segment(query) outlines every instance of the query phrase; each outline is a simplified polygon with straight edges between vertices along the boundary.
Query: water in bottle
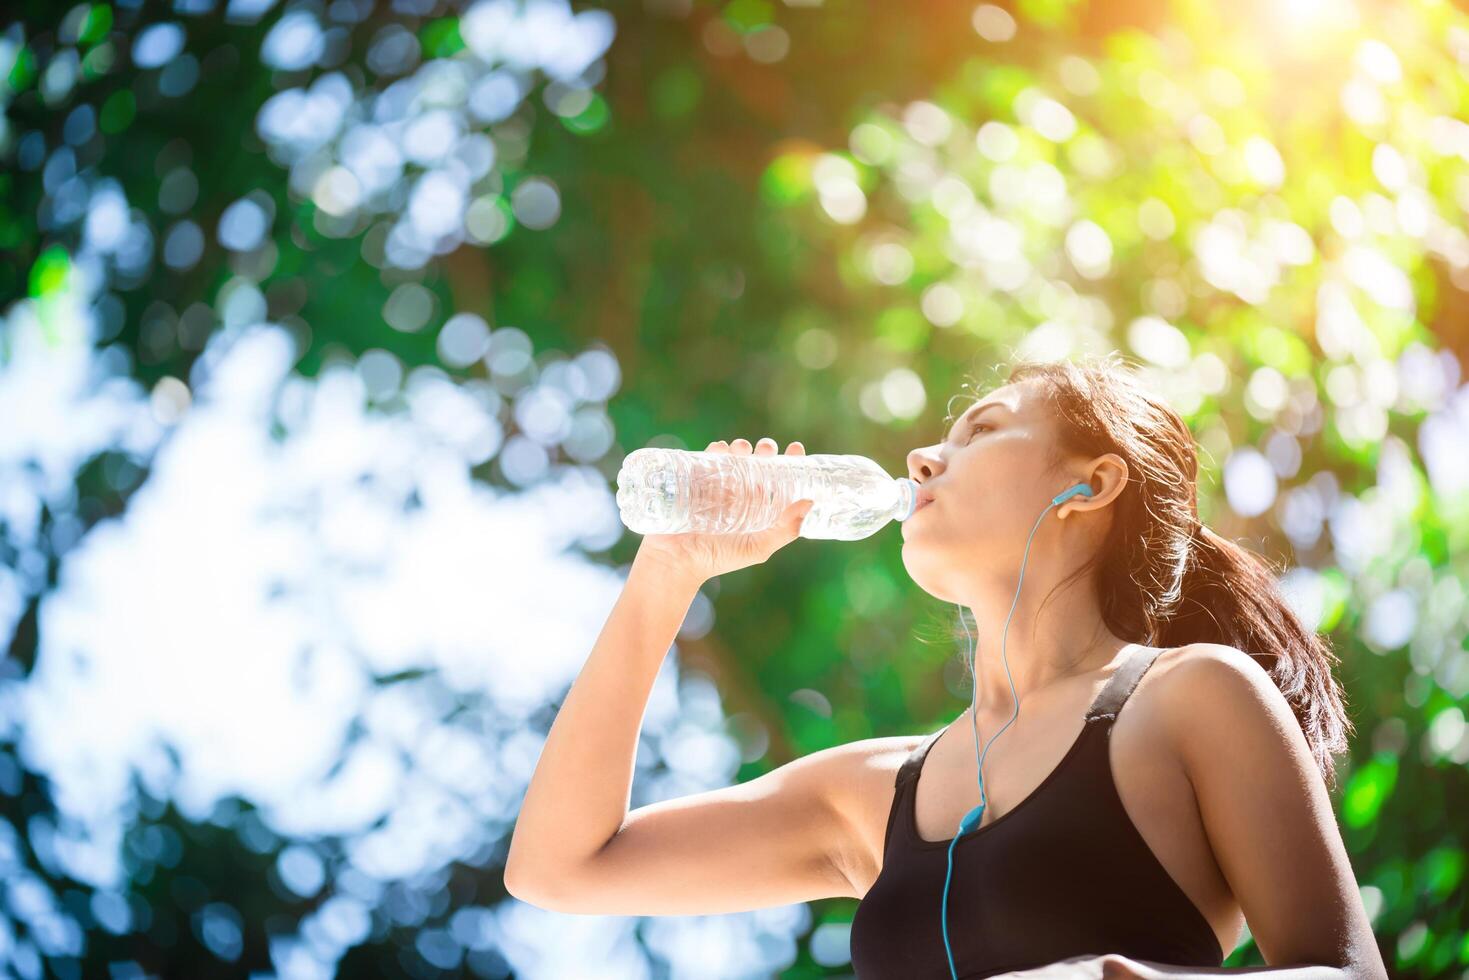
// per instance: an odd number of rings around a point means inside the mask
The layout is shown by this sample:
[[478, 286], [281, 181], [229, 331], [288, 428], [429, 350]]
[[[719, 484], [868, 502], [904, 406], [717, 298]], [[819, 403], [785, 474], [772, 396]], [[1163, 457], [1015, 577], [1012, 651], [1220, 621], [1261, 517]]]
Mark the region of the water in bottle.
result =
[[833, 454], [795, 455], [747, 455], [646, 447], [628, 454], [618, 474], [616, 497], [623, 523], [639, 534], [696, 533], [747, 533], [769, 528], [788, 505], [801, 498], [814, 500], [799, 529], [801, 538], [855, 540], [870, 536], [891, 520], [907, 521], [917, 507], [917, 485], [911, 478], [889, 476], [877, 462], [859, 455]]

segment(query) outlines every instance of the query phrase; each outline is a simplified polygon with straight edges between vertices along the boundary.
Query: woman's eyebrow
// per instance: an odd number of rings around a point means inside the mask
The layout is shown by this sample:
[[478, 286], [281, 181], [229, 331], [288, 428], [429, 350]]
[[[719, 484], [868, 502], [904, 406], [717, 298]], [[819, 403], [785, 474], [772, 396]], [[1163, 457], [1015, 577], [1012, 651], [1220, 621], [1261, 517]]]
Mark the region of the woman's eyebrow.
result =
[[973, 407], [965, 412], [954, 424], [945, 437], [945, 442], [966, 423], [971, 422], [988, 409], [1000, 409], [1010, 413], [1009, 408], [1000, 402], [991, 402]]

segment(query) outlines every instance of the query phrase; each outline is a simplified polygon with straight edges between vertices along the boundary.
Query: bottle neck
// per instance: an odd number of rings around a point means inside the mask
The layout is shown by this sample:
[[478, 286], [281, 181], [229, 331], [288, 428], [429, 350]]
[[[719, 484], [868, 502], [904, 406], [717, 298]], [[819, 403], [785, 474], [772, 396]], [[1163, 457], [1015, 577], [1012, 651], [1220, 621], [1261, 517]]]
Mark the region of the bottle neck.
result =
[[897, 508], [897, 518], [900, 522], [905, 521], [911, 517], [915, 511], [918, 500], [918, 485], [911, 478], [899, 477], [896, 481], [899, 492], [899, 504]]

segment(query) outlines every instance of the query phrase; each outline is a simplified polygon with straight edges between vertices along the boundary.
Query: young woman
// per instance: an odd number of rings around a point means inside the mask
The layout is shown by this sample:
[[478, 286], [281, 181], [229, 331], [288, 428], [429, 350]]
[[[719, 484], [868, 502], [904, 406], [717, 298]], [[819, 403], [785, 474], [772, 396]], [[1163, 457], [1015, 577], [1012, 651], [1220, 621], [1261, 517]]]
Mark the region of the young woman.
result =
[[[868, 739], [817, 751], [743, 784], [627, 811], [638, 733], [655, 674], [701, 582], [762, 561], [794, 538], [809, 502], [795, 502], [768, 531], [744, 536], [647, 535], [620, 598], [551, 729], [519, 816], [506, 867], [510, 892], [545, 909], [602, 914], [716, 914], [837, 896], [860, 898], [851, 943], [857, 980], [955, 977], [1213, 976], [1247, 924], [1270, 969], [1242, 971], [1293, 978], [1386, 977], [1327, 794], [1350, 728], [1328, 646], [1292, 615], [1267, 565], [1198, 522], [1194, 439], [1182, 420], [1111, 357], [1083, 362], [1023, 363], [954, 425], [942, 443], [909, 453], [908, 475], [921, 485], [920, 508], [902, 526], [904, 566], [923, 589], [972, 612], [974, 701], [956, 721], [931, 734]], [[771, 439], [708, 447], [708, 451], [775, 454]]]

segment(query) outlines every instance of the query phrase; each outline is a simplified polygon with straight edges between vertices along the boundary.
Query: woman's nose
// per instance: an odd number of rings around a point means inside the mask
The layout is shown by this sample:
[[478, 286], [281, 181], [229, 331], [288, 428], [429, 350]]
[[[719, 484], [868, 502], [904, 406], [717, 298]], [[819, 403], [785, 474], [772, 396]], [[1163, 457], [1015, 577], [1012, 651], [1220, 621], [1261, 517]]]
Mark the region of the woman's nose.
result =
[[933, 447], [923, 447], [913, 450], [908, 454], [907, 461], [909, 476], [915, 480], [922, 479], [926, 480], [941, 472], [944, 464], [937, 454], [933, 451]]

